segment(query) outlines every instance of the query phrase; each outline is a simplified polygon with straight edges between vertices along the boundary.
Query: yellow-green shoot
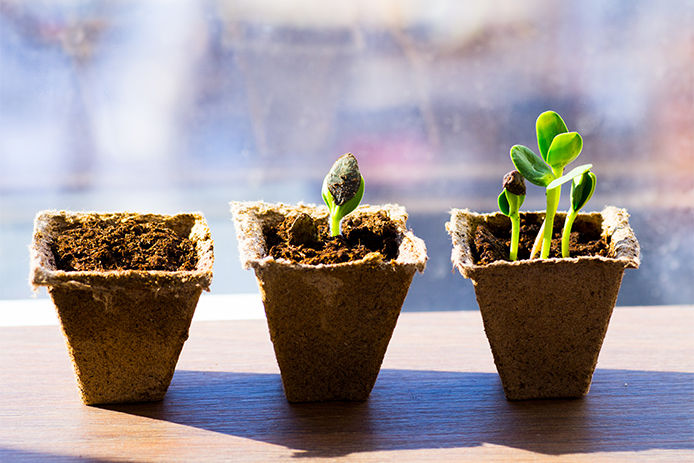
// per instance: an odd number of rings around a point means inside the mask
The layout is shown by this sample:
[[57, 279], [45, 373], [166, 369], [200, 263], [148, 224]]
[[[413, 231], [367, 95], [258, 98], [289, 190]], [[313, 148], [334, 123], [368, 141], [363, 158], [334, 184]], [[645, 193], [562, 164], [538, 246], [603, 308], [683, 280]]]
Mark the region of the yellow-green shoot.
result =
[[559, 202], [562, 184], [589, 171], [592, 165], [588, 164], [577, 167], [564, 176], [564, 168], [578, 157], [582, 149], [583, 142], [581, 136], [576, 132], [569, 132], [562, 118], [555, 111], [546, 111], [537, 118], [536, 125], [537, 140], [540, 156], [536, 155], [531, 149], [522, 145], [516, 145], [511, 148], [510, 153], [512, 161], [516, 168], [527, 180], [536, 185], [546, 187], [546, 209], [545, 218], [530, 255], [532, 259], [541, 247], [540, 258], [548, 258], [550, 250], [554, 220]]
[[329, 209], [330, 213], [330, 232], [331, 236], [338, 236], [341, 232], [341, 222], [342, 218], [354, 210], [360, 203], [364, 193], [364, 180], [359, 170], [357, 160], [350, 152], [337, 159], [324, 179], [322, 187], [322, 197]]
[[516, 169], [506, 174], [503, 181], [503, 189], [498, 198], [498, 202], [499, 208], [502, 213], [510, 218], [512, 227], [509, 258], [512, 261], [517, 260], [518, 249], [520, 229], [520, 222], [519, 211], [524, 201], [526, 190], [523, 176]]

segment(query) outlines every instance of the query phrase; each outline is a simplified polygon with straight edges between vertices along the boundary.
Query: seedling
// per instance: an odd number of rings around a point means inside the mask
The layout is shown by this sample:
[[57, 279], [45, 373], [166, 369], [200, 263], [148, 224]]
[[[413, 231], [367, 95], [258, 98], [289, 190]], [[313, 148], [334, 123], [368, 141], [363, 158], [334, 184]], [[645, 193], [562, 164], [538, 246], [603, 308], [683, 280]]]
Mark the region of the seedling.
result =
[[505, 175], [503, 182], [503, 189], [498, 198], [498, 202], [499, 208], [502, 213], [510, 218], [512, 227], [510, 250], [509, 257], [511, 261], [517, 260], [520, 224], [519, 210], [524, 201], [526, 191], [524, 179], [518, 171], [514, 170]]
[[592, 167], [591, 163], [577, 167], [564, 176], [564, 168], [578, 157], [582, 149], [582, 137], [576, 132], [569, 132], [566, 125], [560, 116], [555, 111], [546, 111], [537, 118], [536, 125], [537, 138], [540, 156], [536, 155], [531, 149], [522, 145], [516, 145], [511, 148], [510, 154], [512, 161], [516, 168], [527, 180], [536, 185], [546, 187], [546, 209], [545, 218], [530, 255], [532, 259], [541, 247], [540, 257], [545, 258], [549, 257], [554, 220], [561, 195], [561, 185], [588, 172]]
[[359, 204], [363, 196], [364, 190], [364, 180], [359, 170], [357, 160], [351, 153], [347, 153], [336, 160], [323, 181], [322, 190], [322, 196], [324, 201], [328, 207], [330, 212], [330, 232], [331, 236], [336, 236], [340, 234], [341, 230], [340, 226], [342, 218], [354, 210]]

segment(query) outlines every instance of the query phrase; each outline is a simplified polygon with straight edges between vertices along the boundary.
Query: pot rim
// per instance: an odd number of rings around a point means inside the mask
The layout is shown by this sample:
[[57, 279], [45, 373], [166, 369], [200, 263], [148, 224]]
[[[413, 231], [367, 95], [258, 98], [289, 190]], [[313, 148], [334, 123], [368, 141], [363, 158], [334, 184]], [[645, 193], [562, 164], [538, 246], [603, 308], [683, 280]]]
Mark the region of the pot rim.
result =
[[397, 259], [386, 262], [372, 254], [356, 261], [334, 264], [322, 264], [314, 265], [291, 262], [285, 259], [277, 259], [267, 255], [261, 224], [263, 215], [275, 214], [286, 215], [290, 213], [305, 212], [316, 218], [328, 217], [329, 213], [327, 206], [301, 203], [295, 205], [280, 203], [268, 203], [261, 201], [231, 201], [230, 208], [236, 229], [240, 258], [243, 268], [255, 270], [275, 266], [291, 269], [300, 269], [304, 271], [318, 271], [359, 266], [366, 266], [386, 269], [391, 268], [411, 268], [420, 272], [424, 271], [427, 259], [426, 246], [423, 240], [417, 237], [405, 226], [408, 215], [404, 207], [396, 204], [374, 205], [362, 204], [350, 214], [371, 214], [383, 210], [395, 222], [402, 236]]
[[[463, 276], [467, 277], [472, 273], [479, 270], [509, 267], [525, 268], [529, 266], [568, 264], [575, 264], [583, 262], [599, 261], [628, 268], [638, 268], [640, 264], [640, 249], [639, 244], [628, 222], [629, 215], [627, 211], [613, 206], [606, 206], [601, 212], [587, 212], [579, 213], [578, 217], [595, 221], [600, 220], [603, 236], [611, 236], [610, 248], [616, 257], [590, 256], [585, 256], [562, 258], [555, 258], [509, 261], [499, 260], [483, 265], [478, 265], [474, 263], [470, 240], [475, 221], [485, 221], [489, 218], [494, 218], [504, 215], [500, 212], [488, 213], [481, 213], [473, 212], [467, 209], [454, 209], [450, 211], [451, 219], [446, 224], [446, 229], [451, 237], [453, 245], [451, 259], [454, 268], [458, 269]], [[525, 211], [522, 213], [544, 215], [545, 211]], [[557, 212], [558, 217], [564, 216], [565, 212]]]
[[[185, 212], [172, 214], [141, 213], [132, 211], [112, 212], [53, 210], [38, 211], [35, 217], [32, 242], [30, 246], [30, 270], [29, 281], [35, 293], [40, 286], [59, 286], [88, 289], [96, 289], [100, 287], [110, 290], [126, 284], [129, 288], [134, 283], [150, 287], [158, 291], [176, 291], [187, 286], [199, 287], [208, 291], [211, 283], [214, 259], [213, 242], [208, 224], [201, 212]], [[53, 255], [48, 246], [53, 237], [59, 232], [54, 222], [59, 219], [72, 221], [84, 219], [89, 217], [95, 217], [102, 220], [120, 217], [135, 217], [150, 221], [167, 221], [185, 217], [193, 220], [193, 224], [190, 228], [190, 238], [195, 242], [198, 260], [196, 270], [182, 271], [148, 270], [66, 271], [56, 269]]]

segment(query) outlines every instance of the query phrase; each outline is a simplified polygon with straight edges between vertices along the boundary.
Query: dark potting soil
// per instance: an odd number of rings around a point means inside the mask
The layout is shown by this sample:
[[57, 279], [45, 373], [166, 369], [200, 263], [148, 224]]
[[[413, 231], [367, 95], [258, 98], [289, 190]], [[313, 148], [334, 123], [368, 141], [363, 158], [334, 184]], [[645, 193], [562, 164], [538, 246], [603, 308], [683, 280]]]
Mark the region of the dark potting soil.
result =
[[295, 217], [287, 217], [276, 227], [266, 226], [263, 231], [269, 254], [277, 259], [283, 258], [292, 262], [312, 265], [344, 263], [361, 259], [371, 252], [381, 253], [385, 262], [397, 258], [400, 238], [397, 226], [384, 212], [368, 216], [345, 217], [342, 222], [342, 235], [330, 238], [328, 224], [324, 221], [315, 221], [309, 214], [302, 213]]
[[181, 271], [194, 270], [197, 262], [194, 243], [188, 238], [179, 236], [172, 230], [160, 224], [156, 224], [129, 219], [113, 224], [91, 218], [70, 226], [53, 240], [51, 247], [58, 269], [66, 271], [148, 270]]
[[[502, 227], [488, 227], [478, 226], [474, 238], [474, 257], [476, 265], [485, 265], [498, 260], [509, 260], [510, 239], [511, 227], [509, 218], [508, 226]], [[595, 227], [583, 226], [578, 222], [574, 222], [570, 238], [569, 252], [571, 257], [588, 256], [609, 256], [609, 247], [607, 241], [603, 238], [599, 229]], [[518, 260], [528, 259], [536, 237], [542, 224], [543, 217], [538, 215], [530, 216], [521, 214]], [[561, 237], [564, 221], [557, 218], [554, 223], [552, 240], [549, 257], [561, 258]]]

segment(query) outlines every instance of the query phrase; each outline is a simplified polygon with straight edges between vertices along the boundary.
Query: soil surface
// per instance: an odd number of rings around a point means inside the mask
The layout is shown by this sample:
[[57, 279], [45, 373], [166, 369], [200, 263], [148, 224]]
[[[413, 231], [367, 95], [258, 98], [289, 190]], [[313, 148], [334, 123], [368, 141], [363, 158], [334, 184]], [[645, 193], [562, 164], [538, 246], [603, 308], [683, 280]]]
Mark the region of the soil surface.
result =
[[149, 270], [180, 271], [194, 270], [197, 262], [194, 242], [187, 238], [179, 236], [172, 230], [162, 225], [130, 219], [114, 224], [107, 223], [94, 218], [79, 222], [62, 232], [51, 244], [51, 249], [54, 255], [57, 269], [67, 271]]
[[[474, 257], [476, 265], [483, 265], [500, 260], [509, 260], [510, 239], [511, 227], [509, 218], [507, 227], [490, 228], [479, 226], [475, 232], [474, 243]], [[570, 237], [570, 257], [587, 256], [600, 256], [609, 257], [609, 246], [607, 242], [601, 235], [601, 230], [595, 227], [584, 226], [578, 221], [573, 225]], [[528, 259], [536, 237], [542, 224], [543, 216], [528, 216], [521, 214], [519, 247], [518, 252], [518, 260]], [[553, 237], [549, 257], [561, 258], [561, 237], [564, 221], [555, 219], [553, 230]]]
[[283, 258], [292, 262], [312, 265], [344, 263], [361, 259], [370, 253], [376, 252], [381, 254], [385, 262], [397, 258], [401, 238], [396, 225], [385, 213], [380, 212], [370, 216], [348, 216], [342, 220], [342, 235], [330, 238], [328, 224], [324, 221], [316, 221], [307, 214], [287, 218], [277, 227], [268, 226], [263, 230], [269, 255], [277, 259]]

